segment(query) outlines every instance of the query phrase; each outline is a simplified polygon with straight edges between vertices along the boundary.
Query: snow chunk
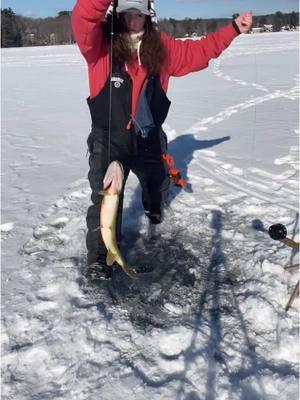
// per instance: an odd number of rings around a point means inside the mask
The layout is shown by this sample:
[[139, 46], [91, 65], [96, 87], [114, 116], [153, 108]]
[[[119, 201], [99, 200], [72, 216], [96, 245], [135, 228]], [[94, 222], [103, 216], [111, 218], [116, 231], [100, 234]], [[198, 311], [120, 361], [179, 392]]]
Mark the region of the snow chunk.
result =
[[182, 310], [181, 308], [175, 306], [175, 305], [171, 303], [167, 303], [164, 305], [164, 309], [165, 308], [170, 312], [176, 315], [181, 315], [183, 311]]
[[217, 153], [215, 151], [209, 150], [201, 150], [201, 154], [204, 156], [209, 157], [216, 157]]
[[2, 224], [0, 226], [0, 232], [4, 232], [6, 233], [11, 231], [14, 227], [14, 223], [12, 222], [4, 224]]
[[235, 167], [232, 169], [232, 173], [235, 175], [242, 176], [244, 173], [242, 169], [237, 167]]
[[253, 295], [240, 304], [240, 308], [243, 314], [245, 319], [251, 324], [251, 329], [257, 334], [262, 334], [268, 332], [273, 331], [276, 323], [276, 314], [274, 313], [274, 309], [271, 304], [264, 302], [257, 298]]
[[43, 225], [36, 228], [33, 233], [33, 237], [36, 239], [41, 239], [46, 237], [50, 235], [53, 235], [54, 232], [52, 228], [48, 226], [44, 225]]
[[40, 303], [33, 306], [33, 309], [35, 313], [39, 314], [49, 312], [58, 309], [58, 304], [54, 302], [50, 301], [42, 301], [44, 302], [40, 302]]
[[65, 227], [69, 220], [67, 217], [61, 217], [56, 219], [50, 223], [51, 226], [59, 229]]
[[159, 350], [162, 355], [168, 357], [174, 357], [178, 356], [186, 350], [189, 346], [191, 342], [192, 336], [192, 331], [185, 328], [181, 328], [176, 332], [165, 335], [162, 335], [159, 344]]
[[86, 190], [81, 190], [79, 191], [75, 191], [69, 194], [68, 197], [70, 200], [74, 200], [81, 199], [85, 198], [87, 193], [86, 194]]
[[268, 273], [277, 274], [279, 275], [283, 273], [283, 267], [279, 265], [269, 261], [267, 259], [263, 261], [262, 266], [262, 270], [264, 273]]
[[289, 164], [292, 160], [292, 159], [291, 155], [290, 155], [280, 158], [274, 160], [274, 164], [277, 165]]

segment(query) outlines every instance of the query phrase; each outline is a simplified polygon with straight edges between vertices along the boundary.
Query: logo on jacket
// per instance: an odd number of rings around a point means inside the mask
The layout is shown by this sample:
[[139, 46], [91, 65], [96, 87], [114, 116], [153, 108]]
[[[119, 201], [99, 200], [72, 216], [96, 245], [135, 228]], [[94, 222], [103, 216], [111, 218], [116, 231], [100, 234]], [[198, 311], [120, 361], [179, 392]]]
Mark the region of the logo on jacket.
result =
[[113, 77], [112, 76], [111, 81], [114, 82], [114, 86], [115, 88], [119, 88], [122, 86], [120, 85], [124, 83], [124, 79], [117, 77]]

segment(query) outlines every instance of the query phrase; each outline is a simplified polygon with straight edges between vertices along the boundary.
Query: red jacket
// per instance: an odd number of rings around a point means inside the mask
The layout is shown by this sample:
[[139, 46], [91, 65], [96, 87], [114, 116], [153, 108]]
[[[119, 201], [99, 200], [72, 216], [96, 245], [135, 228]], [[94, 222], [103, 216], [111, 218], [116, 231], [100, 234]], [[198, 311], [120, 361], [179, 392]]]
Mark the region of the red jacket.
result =
[[[111, 3], [111, 0], [77, 0], [72, 15], [72, 25], [75, 38], [80, 49], [88, 64], [89, 81], [91, 98], [96, 97], [105, 85], [110, 73], [109, 46], [104, 40], [101, 25], [105, 19], [106, 12]], [[225, 27], [220, 29], [201, 40], [177, 40], [161, 32], [161, 37], [166, 49], [167, 55], [167, 61], [160, 75], [163, 89], [167, 91], [169, 79], [172, 76], [180, 77], [192, 72], [198, 71], [207, 67], [209, 62], [212, 58], [216, 58], [229, 46], [232, 41], [238, 34], [231, 23]], [[132, 111], [132, 115], [135, 116], [137, 103], [143, 86], [147, 78], [147, 73], [143, 66], [139, 66], [137, 61], [128, 67], [128, 72], [133, 82]]]

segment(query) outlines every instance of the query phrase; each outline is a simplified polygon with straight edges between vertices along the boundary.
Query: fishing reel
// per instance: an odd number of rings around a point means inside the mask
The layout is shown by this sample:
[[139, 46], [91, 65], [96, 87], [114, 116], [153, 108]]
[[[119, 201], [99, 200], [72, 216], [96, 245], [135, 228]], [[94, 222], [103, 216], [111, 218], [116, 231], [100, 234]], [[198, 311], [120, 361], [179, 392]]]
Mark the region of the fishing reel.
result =
[[287, 229], [284, 225], [280, 224], [277, 224], [270, 226], [268, 231], [271, 238], [275, 240], [280, 241], [286, 245], [294, 249], [299, 251], [299, 243], [295, 242], [293, 239], [287, 238]]
[[282, 224], [275, 224], [271, 226], [270, 226], [268, 231], [270, 236], [273, 240], [282, 240], [286, 238], [287, 236], [287, 228]]
[[[270, 226], [268, 231], [271, 238], [279, 241], [290, 247], [295, 251], [299, 251], [299, 243], [294, 241], [294, 240], [287, 238], [287, 230], [285, 226], [281, 224], [276, 224], [271, 226]], [[299, 281], [298, 281], [295, 287], [285, 308], [286, 311], [290, 310], [289, 309], [292, 305], [296, 297], [299, 296]], [[287, 267], [284, 268], [287, 270], [292, 271], [299, 268], [299, 264], [298, 264]]]

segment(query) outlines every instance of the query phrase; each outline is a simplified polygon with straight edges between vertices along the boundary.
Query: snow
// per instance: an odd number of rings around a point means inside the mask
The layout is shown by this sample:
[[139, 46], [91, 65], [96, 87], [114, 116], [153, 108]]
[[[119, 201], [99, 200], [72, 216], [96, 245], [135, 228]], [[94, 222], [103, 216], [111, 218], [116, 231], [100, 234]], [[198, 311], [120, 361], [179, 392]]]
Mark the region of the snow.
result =
[[14, 227], [14, 223], [9, 223], [9, 222], [5, 224], [1, 224], [0, 227], [0, 231], [3, 232], [10, 232]]
[[165, 128], [169, 139], [169, 149], [187, 182], [187, 191], [172, 190], [163, 225], [158, 228], [157, 240], [149, 240], [140, 200], [140, 190], [133, 174], [129, 178], [125, 195], [123, 252], [130, 265], [143, 272], [135, 281], [130, 279], [117, 269], [110, 284], [91, 285], [82, 276], [85, 259], [85, 215], [90, 193], [87, 181], [86, 139], [91, 127], [85, 99], [88, 88], [86, 67], [77, 47], [71, 46], [13, 49], [2, 49], [3, 94], [2, 99], [2, 247], [2, 394], [4, 399], [107, 400], [127, 398], [131, 400], [259, 400], [297, 400], [299, 391], [298, 298], [287, 313], [284, 309], [300, 273], [286, 271], [284, 267], [298, 263], [298, 252], [268, 238], [267, 227], [275, 223], [286, 224], [289, 238], [299, 241], [299, 183], [298, 118], [299, 112], [298, 37], [296, 32], [240, 36], [224, 54], [203, 72], [170, 81], [169, 96], [173, 103]]

